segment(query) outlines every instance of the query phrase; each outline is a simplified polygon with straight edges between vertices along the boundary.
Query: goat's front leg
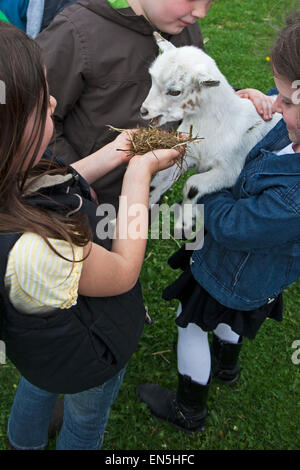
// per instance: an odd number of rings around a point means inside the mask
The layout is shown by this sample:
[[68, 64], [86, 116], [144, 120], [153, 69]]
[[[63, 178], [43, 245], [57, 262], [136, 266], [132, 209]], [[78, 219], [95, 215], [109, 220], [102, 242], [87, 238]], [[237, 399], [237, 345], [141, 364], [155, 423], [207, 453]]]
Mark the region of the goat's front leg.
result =
[[239, 174], [240, 169], [230, 170], [230, 172], [222, 167], [217, 166], [204, 173], [192, 175], [186, 182], [183, 189], [183, 198], [179, 216], [175, 223], [175, 229], [179, 231], [183, 229], [183, 235], [187, 238], [191, 239], [194, 235], [193, 230], [197, 230], [197, 217], [203, 213], [197, 209], [197, 201], [201, 196], [226, 188], [233, 186]]
[[165, 192], [171, 187], [175, 180], [177, 176], [177, 172], [178, 168], [175, 164], [171, 167], [161, 171], [155, 175], [151, 181], [150, 188], [149, 202], [150, 208], [152, 204], [158, 203]]
[[163, 195], [182, 174], [190, 168], [194, 167], [194, 161], [191, 157], [186, 157], [181, 169], [176, 163], [171, 167], [161, 171], [154, 176], [151, 182], [150, 187], [149, 206], [151, 207], [152, 204], [158, 203]]

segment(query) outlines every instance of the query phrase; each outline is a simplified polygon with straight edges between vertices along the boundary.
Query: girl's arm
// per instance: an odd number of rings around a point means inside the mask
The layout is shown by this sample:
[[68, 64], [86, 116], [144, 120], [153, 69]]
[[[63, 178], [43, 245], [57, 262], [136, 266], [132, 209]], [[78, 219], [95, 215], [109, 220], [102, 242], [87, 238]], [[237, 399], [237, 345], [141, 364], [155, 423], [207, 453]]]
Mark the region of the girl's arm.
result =
[[93, 242], [84, 248], [84, 255], [89, 254], [83, 262], [83, 266], [79, 284], [79, 294], [87, 296], [108, 296], [117, 295], [128, 291], [134, 286], [140, 273], [145, 252], [148, 229], [148, 212], [149, 190], [152, 175], [157, 171], [170, 167], [181, 155], [179, 150], [159, 150], [140, 156], [133, 157], [130, 161], [124, 176], [119, 209], [116, 226], [116, 239], [114, 239], [111, 253]]
[[130, 140], [130, 133], [133, 131], [125, 131], [118, 135], [115, 140], [109, 143], [94, 153], [70, 165], [90, 184], [91, 184], [118, 166], [123, 163], [128, 163], [130, 159], [128, 152]]

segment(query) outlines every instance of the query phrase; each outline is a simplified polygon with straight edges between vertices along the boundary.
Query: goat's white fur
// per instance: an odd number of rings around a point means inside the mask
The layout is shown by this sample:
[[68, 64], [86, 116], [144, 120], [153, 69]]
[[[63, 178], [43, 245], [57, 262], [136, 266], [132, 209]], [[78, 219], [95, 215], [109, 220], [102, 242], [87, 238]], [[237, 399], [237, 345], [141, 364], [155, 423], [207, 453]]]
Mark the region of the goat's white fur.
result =
[[[152, 80], [152, 87], [141, 108], [141, 113], [145, 119], [156, 119], [156, 125], [162, 125], [168, 122], [182, 120], [179, 131], [188, 134], [192, 124], [194, 137], [203, 137], [204, 139], [197, 143], [189, 144], [189, 155], [186, 159], [184, 171], [188, 168], [195, 168], [198, 173], [188, 178], [183, 189], [183, 205], [190, 203], [195, 204], [199, 197], [215, 191], [233, 186], [244, 165], [246, 156], [253, 146], [266, 135], [269, 131], [281, 118], [281, 114], [274, 114], [271, 121], [264, 121], [258, 114], [252, 102], [237, 95], [217, 66], [214, 60], [203, 51], [193, 46], [186, 46], [177, 48], [163, 38], [158, 33], [154, 33], [156, 41], [163, 53], [159, 55], [149, 69]], [[178, 171], [178, 167], [174, 166], [157, 174], [151, 182], [150, 204], [156, 203], [164, 192], [171, 186]], [[191, 229], [193, 221], [183, 214], [184, 228]], [[178, 221], [177, 228], [182, 223]]]

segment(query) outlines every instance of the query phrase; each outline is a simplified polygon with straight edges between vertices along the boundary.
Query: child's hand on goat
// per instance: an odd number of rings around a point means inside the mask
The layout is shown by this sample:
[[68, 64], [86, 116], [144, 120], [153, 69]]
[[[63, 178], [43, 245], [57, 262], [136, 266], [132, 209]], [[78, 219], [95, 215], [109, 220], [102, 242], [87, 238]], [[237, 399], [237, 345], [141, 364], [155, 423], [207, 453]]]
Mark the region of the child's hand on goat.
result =
[[274, 99], [270, 96], [265, 95], [261, 91], [254, 89], [248, 88], [241, 90], [237, 91], [237, 94], [242, 98], [246, 98], [251, 100], [255, 107], [259, 115], [266, 121], [271, 120], [274, 112], [273, 107]]

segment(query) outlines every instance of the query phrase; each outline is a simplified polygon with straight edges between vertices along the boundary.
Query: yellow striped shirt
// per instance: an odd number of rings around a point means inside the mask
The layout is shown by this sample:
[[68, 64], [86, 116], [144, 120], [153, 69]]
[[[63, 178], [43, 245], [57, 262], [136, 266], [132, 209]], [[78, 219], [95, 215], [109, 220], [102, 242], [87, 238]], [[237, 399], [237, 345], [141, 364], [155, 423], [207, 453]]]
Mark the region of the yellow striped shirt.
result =
[[[74, 263], [65, 260], [52, 251], [43, 238], [36, 234], [32, 233], [25, 233], [18, 240], [10, 251], [8, 261], [5, 278], [5, 285], [8, 292], [10, 300], [16, 309], [24, 313], [44, 313], [52, 310], [56, 308], [64, 309], [69, 308], [77, 302], [78, 292], [78, 285], [82, 268], [82, 262]], [[57, 240], [49, 237], [49, 241], [57, 251], [69, 260], [73, 259], [72, 249], [69, 243], [63, 240]], [[84, 252], [82, 247], [73, 246], [75, 260], [81, 260]]]

